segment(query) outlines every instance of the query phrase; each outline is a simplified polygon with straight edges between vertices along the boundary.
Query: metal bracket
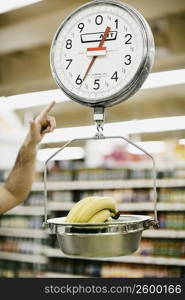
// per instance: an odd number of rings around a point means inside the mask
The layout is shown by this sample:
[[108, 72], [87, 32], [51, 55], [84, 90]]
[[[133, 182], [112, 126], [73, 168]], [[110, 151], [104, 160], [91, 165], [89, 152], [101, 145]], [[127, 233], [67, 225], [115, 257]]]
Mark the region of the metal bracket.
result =
[[95, 107], [94, 110], [94, 120], [96, 127], [97, 131], [95, 135], [96, 138], [102, 138], [104, 137], [103, 133], [103, 129], [105, 118], [104, 107]]
[[[125, 141], [133, 146], [137, 148], [142, 152], [146, 154], [152, 161], [153, 167], [153, 194], [154, 210], [154, 214], [153, 227], [157, 229], [159, 227], [158, 223], [159, 224], [157, 216], [157, 198], [156, 179], [156, 170], [155, 161], [152, 155], [142, 148], [127, 138], [123, 136], [103, 136], [99, 134], [99, 131], [96, 136], [92, 137], [90, 137], [76, 138], [70, 141], [69, 141], [58, 150], [45, 161], [44, 176], [44, 213], [45, 217], [44, 220], [44, 224], [47, 224], [47, 211], [48, 213], [47, 203], [48, 199], [47, 194], [47, 166], [50, 160], [56, 155], [69, 145], [77, 141], [83, 141], [100, 139], [120, 139]], [[102, 120], [99, 120], [99, 117], [97, 117], [97, 121], [101, 121], [102, 121], [102, 125], [104, 118], [102, 117], [101, 116]]]

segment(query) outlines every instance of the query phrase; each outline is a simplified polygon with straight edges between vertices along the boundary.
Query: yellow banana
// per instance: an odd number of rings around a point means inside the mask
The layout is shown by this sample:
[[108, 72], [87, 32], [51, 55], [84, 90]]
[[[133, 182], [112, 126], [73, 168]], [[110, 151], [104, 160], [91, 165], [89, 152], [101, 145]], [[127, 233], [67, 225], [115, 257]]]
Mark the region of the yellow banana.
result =
[[[95, 197], [88, 197], [83, 199], [76, 204], [74, 206], [69, 213], [66, 218], [65, 222], [70, 223], [84, 223], [89, 222], [90, 219], [97, 213], [103, 210], [107, 210], [111, 212], [112, 212], [112, 216], [118, 217], [118, 211], [116, 207], [116, 203], [114, 199], [110, 197], [99, 197], [93, 196]], [[105, 215], [108, 215], [107, 211]]]
[[72, 208], [68, 214], [65, 220], [65, 222], [70, 223], [76, 223], [76, 217], [80, 212], [82, 208], [88, 201], [92, 201], [94, 198], [98, 198], [94, 196], [90, 196], [92, 197], [87, 197], [77, 202]]
[[105, 210], [102, 210], [98, 212], [92, 217], [89, 219], [88, 223], [99, 223], [103, 222], [102, 223], [108, 220], [110, 218], [108, 217], [114, 216], [114, 213], [111, 213], [111, 211], [107, 209], [103, 209]]
[[116, 205], [116, 203], [114, 199], [110, 197], [97, 197], [91, 201], [88, 201], [82, 208], [79, 215], [77, 217], [76, 222], [84, 222], [84, 223], [89, 221], [89, 219], [99, 211], [106, 209], [110, 210], [115, 213], [117, 212]]

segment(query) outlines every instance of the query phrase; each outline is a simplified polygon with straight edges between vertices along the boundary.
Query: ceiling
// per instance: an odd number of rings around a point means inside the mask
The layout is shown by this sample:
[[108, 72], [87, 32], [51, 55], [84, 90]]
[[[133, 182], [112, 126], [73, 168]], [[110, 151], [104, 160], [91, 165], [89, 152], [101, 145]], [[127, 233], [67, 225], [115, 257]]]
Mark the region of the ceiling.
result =
[[[49, 54], [51, 42], [56, 29], [63, 20], [71, 11], [87, 1], [83, 0], [45, 0], [35, 4], [0, 15], [0, 96], [6, 96], [43, 90], [56, 89], [56, 84], [52, 78], [49, 63]], [[157, 0], [153, 1], [143, 0], [127, 0], [126, 2], [140, 11], [148, 21], [154, 35], [156, 50], [155, 62], [152, 72], [185, 68], [185, 41], [184, 37], [185, 27], [185, 0]], [[171, 87], [146, 90], [141, 90], [128, 101], [114, 107], [107, 109], [106, 120], [110, 122], [138, 119], [181, 115], [185, 115], [185, 85]], [[66, 127], [87, 125], [92, 123], [92, 117], [91, 110], [78, 104], [71, 102], [57, 103], [53, 111], [56, 117], [57, 123], [57, 127]], [[25, 110], [20, 110], [16, 112], [22, 121], [24, 118]], [[33, 113], [37, 114], [41, 107], [33, 108]], [[180, 135], [184, 136], [184, 132], [180, 132]], [[151, 139], [151, 136], [147, 136], [146, 139]]]

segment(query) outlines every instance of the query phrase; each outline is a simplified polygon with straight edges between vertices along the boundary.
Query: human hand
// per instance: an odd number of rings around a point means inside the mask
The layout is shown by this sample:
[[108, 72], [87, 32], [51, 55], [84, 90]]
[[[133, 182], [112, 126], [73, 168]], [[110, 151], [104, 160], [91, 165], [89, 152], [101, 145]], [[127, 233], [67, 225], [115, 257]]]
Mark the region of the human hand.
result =
[[55, 104], [55, 101], [53, 101], [41, 111], [41, 113], [32, 121], [30, 121], [30, 128], [27, 139], [28, 139], [31, 144], [36, 144], [40, 143], [40, 142], [46, 133], [48, 133], [53, 132], [53, 131], [56, 127], [56, 122], [54, 117], [49, 115], [49, 113]]

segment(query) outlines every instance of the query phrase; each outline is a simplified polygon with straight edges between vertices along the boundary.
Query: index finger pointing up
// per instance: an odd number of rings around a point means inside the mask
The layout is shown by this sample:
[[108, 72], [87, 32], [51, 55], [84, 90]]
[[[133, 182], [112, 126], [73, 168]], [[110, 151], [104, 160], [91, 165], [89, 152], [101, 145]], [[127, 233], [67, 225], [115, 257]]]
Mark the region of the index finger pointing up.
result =
[[55, 104], [55, 101], [53, 101], [45, 107], [38, 116], [37, 119], [42, 119], [42, 118], [47, 116], [47, 115], [51, 110]]

